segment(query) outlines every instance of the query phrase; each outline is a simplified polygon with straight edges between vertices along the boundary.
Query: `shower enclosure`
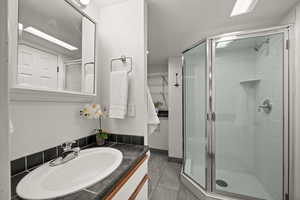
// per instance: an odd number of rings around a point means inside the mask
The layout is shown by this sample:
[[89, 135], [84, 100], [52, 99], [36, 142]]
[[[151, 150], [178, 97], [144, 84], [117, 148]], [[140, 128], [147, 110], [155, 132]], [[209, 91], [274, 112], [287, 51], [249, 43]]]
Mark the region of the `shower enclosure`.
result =
[[261, 30], [232, 33], [208, 38], [188, 49], [183, 52], [183, 83], [184, 163], [182, 173], [182, 181], [196, 194], [217, 197], [231, 197], [243, 199], [253, 199], [284, 200], [288, 199], [289, 189], [289, 46], [289, 38], [290, 26], [285, 26]]

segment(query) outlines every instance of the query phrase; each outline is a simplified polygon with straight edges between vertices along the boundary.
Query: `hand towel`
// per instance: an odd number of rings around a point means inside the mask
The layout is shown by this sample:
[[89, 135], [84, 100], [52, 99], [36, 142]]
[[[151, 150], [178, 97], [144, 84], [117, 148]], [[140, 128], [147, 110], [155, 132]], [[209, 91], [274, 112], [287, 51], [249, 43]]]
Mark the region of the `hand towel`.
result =
[[160, 121], [157, 115], [155, 107], [150, 93], [149, 87], [147, 87], [147, 92], [148, 110], [147, 108], [148, 112], [148, 134], [152, 134], [156, 129], [160, 123]]
[[116, 72], [111, 72], [110, 77], [110, 96], [109, 117], [111, 118], [120, 119], [124, 119], [127, 113], [128, 90], [128, 75], [127, 71], [114, 71]]

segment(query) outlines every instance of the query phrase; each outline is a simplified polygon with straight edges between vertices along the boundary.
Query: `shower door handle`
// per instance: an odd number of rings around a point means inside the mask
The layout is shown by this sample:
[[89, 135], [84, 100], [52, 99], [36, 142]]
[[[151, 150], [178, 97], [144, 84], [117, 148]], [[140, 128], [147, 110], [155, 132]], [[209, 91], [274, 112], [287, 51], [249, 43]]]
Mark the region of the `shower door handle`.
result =
[[211, 120], [214, 121], [216, 121], [216, 116], [215, 112], [212, 112], [211, 116]]
[[214, 159], [215, 155], [213, 152], [211, 152], [207, 151], [207, 155], [209, 159]]
[[210, 121], [211, 120], [212, 121], [216, 121], [216, 116], [215, 112], [211, 112], [213, 113], [207, 113], [207, 120]]

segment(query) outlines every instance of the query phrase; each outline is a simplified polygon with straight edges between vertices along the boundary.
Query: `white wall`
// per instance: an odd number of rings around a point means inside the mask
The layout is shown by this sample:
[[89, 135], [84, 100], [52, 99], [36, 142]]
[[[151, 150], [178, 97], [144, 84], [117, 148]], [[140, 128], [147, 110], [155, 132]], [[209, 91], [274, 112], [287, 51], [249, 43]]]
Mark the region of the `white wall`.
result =
[[[145, 90], [147, 81], [147, 62], [146, 58], [147, 40], [147, 22], [147, 13], [147, 7], [144, 1], [138, 0], [125, 0], [121, 2], [103, 7], [100, 11], [100, 42], [101, 49], [100, 52], [101, 77], [100, 76], [101, 82], [101, 104], [108, 108], [109, 106], [110, 82], [110, 59], [122, 56], [123, 55], [129, 56], [133, 58], [133, 71], [130, 76], [129, 95], [129, 103], [135, 111], [135, 117], [128, 117], [124, 120], [112, 119], [105, 119], [103, 125], [105, 130], [114, 133], [132, 135], [147, 136], [147, 107], [146, 94]], [[123, 67], [125, 68], [113, 69], [116, 70], [129, 70], [129, 68]], [[148, 140], [146, 136], [144, 140]]]
[[[168, 70], [168, 77], [169, 89], [168, 93], [169, 97], [169, 133], [169, 157], [182, 158], [182, 150], [183, 145], [182, 134], [182, 82], [182, 64], [181, 57], [170, 57], [169, 59]], [[172, 86], [175, 84], [176, 78], [175, 74], [178, 73], [179, 81], [180, 86], [178, 87]]]
[[168, 73], [168, 67], [167, 63], [166, 65], [159, 65], [149, 64], [148, 67], [148, 74], [155, 73]]
[[8, 129], [8, 115], [9, 117], [8, 108], [8, 75], [7, 77], [8, 71], [8, 49], [7, 42], [8, 38], [7, 31], [7, 1], [0, 1], [0, 112], [0, 170], [0, 199], [10, 199], [10, 180], [9, 147], [10, 143], [9, 138]]
[[[79, 110], [85, 104], [81, 103], [39, 102], [11, 101], [10, 106], [11, 117], [15, 130], [11, 137], [12, 144], [11, 151], [11, 160], [55, 146], [67, 141], [90, 135], [91, 130], [97, 127], [98, 123], [97, 121], [93, 121], [81, 120], [79, 117]], [[11, 69], [17, 65], [16, 52], [17, 34], [15, 34], [18, 29], [17, 16], [17, 0], [10, 0], [9, 3], [10, 7], [9, 11], [10, 19], [10, 30], [11, 40], [9, 44], [10, 48], [10, 61], [12, 65]], [[84, 10], [90, 16], [98, 21], [98, 14], [99, 10], [95, 1], [91, 1], [91, 4]], [[99, 101], [100, 95], [98, 95], [96, 99], [97, 103]], [[98, 68], [102, 65], [95, 64]], [[9, 73], [12, 77], [12, 72]], [[102, 52], [96, 51], [96, 52], [100, 53]]]
[[293, 176], [294, 188], [293, 187], [294, 195], [294, 200], [300, 200], [300, 157], [300, 123], [298, 123], [300, 116], [300, 86], [300, 59], [298, 55], [300, 52], [300, 3], [296, 4], [286, 15], [282, 17], [282, 20], [278, 24], [294, 24], [294, 32], [291, 34], [292, 38], [291, 43], [292, 41], [292, 51], [294, 51], [294, 55], [292, 56], [293, 60], [292, 61], [295, 65], [293, 69], [294, 73], [293, 79], [295, 80], [294, 85], [294, 90], [293, 95], [295, 104], [294, 107], [294, 127], [292, 127], [294, 131], [293, 139], [294, 143], [293, 142], [294, 147], [293, 156], [293, 170], [294, 178]]

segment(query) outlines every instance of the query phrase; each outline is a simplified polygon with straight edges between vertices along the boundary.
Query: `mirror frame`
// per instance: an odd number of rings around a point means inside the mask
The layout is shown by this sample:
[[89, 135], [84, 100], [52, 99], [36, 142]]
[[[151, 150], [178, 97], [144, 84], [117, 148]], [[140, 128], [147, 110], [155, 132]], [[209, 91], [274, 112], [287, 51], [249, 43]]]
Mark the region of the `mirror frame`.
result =
[[11, 29], [8, 31], [13, 33], [12, 36], [8, 42], [10, 47], [10, 55], [9, 61], [11, 64], [12, 68], [10, 71], [10, 99], [14, 101], [31, 101], [54, 102], [91, 102], [97, 95], [97, 80], [98, 76], [97, 61], [97, 26], [98, 28], [97, 22], [84, 11], [83, 8], [78, 7], [72, 0], [65, 0], [63, 1], [84, 17], [91, 21], [95, 26], [94, 39], [94, 93], [87, 93], [74, 91], [60, 90], [48, 89], [44, 89], [25, 87], [18, 85], [17, 84], [18, 53], [18, 41], [19, 43], [18, 29], [19, 15], [20, 9], [18, 4], [19, 0], [10, 0], [12, 6], [10, 6], [11, 8], [9, 11], [15, 16], [8, 19], [10, 24], [12, 24]]

